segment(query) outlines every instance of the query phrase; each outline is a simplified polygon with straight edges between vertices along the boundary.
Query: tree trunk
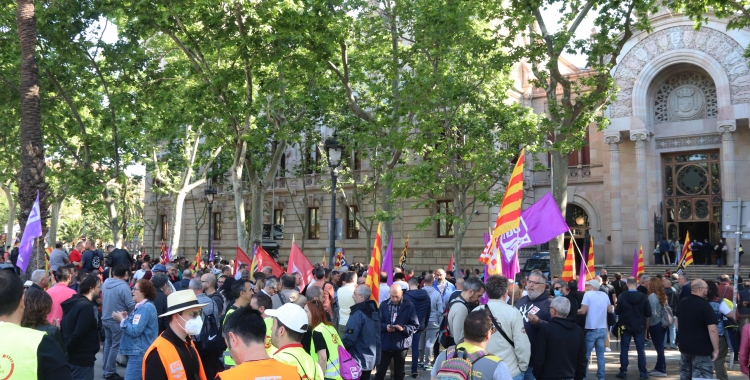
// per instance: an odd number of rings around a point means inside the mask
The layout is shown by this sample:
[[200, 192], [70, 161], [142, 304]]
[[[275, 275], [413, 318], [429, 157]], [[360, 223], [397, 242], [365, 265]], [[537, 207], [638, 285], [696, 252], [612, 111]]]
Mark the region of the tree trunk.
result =
[[120, 230], [118, 220], [118, 213], [116, 207], [116, 200], [112, 197], [111, 193], [106, 186], [102, 194], [104, 202], [106, 206], [108, 213], [108, 221], [110, 230], [112, 234], [112, 239], [113, 245], [117, 248], [122, 248], [122, 239], [120, 235]]
[[[37, 32], [34, 0], [17, 0], [17, 23], [21, 53], [20, 80], [20, 106], [21, 116], [20, 129], [21, 155], [20, 159], [21, 167], [18, 177], [18, 198], [20, 206], [18, 217], [19, 226], [23, 231], [36, 198], [38, 190], [39, 194], [42, 230], [46, 234], [49, 213], [47, 205], [48, 185], [45, 180], [45, 152], [41, 122], [39, 75], [35, 52]], [[30, 259], [29, 263], [37, 263], [40, 250], [35, 250]]]
[[8, 204], [9, 210], [8, 220], [6, 226], [7, 231], [6, 238], [6, 245], [11, 246], [13, 245], [13, 230], [15, 222], [16, 210], [16, 205], [14, 200], [12, 196], [11, 187], [9, 186], [1, 186], [2, 189], [5, 195]]
[[265, 187], [263, 181], [254, 181], [251, 186], [251, 210], [250, 235], [247, 243], [248, 245], [253, 244], [260, 245], [262, 241], [263, 223], [263, 218]]
[[170, 221], [170, 245], [175, 252], [179, 249], [180, 245], [182, 221], [183, 207], [187, 192], [183, 191], [180, 191], [173, 195], [172, 209]]
[[[384, 181], [383, 188], [383, 197], [382, 201], [383, 209], [388, 216], [384, 223], [384, 227], [382, 232], [381, 230], [381, 242], [383, 245], [387, 245], [389, 241], [391, 236], [393, 236], [393, 220], [391, 216], [391, 213], [393, 209], [393, 203], [391, 200], [392, 192], [392, 188], [390, 183], [386, 183], [389, 181]], [[382, 246], [378, 248], [382, 250]]]
[[242, 166], [233, 166], [231, 169], [231, 177], [234, 196], [235, 210], [235, 219], [237, 226], [237, 244], [244, 252], [249, 254], [249, 248], [247, 244], [247, 232], [245, 224], [246, 217], [245, 214], [245, 208], [243, 196], [242, 172], [243, 168]]
[[[568, 166], [570, 153], [562, 153], [554, 150], [550, 151], [552, 160], [551, 176], [552, 194], [556, 201], [565, 219], [567, 204]], [[549, 246], [551, 270], [551, 275], [561, 275], [565, 259], [565, 250], [563, 246], [564, 240], [564, 233], [550, 240]]]
[[51, 204], [51, 213], [50, 226], [48, 234], [48, 245], [53, 246], [57, 241], [57, 233], [59, 222], [59, 215], [64, 198], [63, 199], [57, 200]]

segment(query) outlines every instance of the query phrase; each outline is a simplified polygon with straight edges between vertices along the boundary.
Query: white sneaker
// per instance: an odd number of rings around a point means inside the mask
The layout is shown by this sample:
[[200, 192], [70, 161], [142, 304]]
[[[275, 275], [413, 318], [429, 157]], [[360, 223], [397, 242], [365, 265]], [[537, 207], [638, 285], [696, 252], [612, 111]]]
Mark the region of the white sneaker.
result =
[[649, 375], [653, 377], [667, 377], [667, 374], [663, 372], [657, 371], [653, 371], [655, 372], [650, 372], [650, 374]]
[[612, 351], [610, 347], [605, 347], [605, 352], [610, 352]]

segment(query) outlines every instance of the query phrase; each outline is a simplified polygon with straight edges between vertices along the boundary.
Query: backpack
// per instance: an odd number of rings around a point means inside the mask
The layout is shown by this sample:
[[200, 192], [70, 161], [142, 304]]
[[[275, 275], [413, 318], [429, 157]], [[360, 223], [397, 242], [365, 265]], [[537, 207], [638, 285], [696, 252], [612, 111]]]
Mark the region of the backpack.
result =
[[459, 302], [466, 306], [466, 304], [464, 300], [460, 298], [455, 298], [449, 305], [445, 310], [443, 319], [440, 325], [439, 330], [440, 334], [439, 343], [444, 347], [450, 347], [455, 345], [456, 343], [449, 329], [448, 317], [451, 307], [454, 303]]
[[669, 327], [673, 325], [674, 325], [674, 315], [672, 310], [668, 303], [664, 305], [663, 304], [663, 308], [661, 318], [661, 322], [663, 327]]
[[226, 345], [219, 328], [218, 322], [213, 313], [204, 313], [203, 325], [199, 335], [200, 339], [199, 343], [202, 350], [226, 350]]
[[488, 354], [484, 351], [480, 350], [475, 352], [476, 353], [469, 354], [463, 349], [457, 349], [453, 345], [446, 350], [446, 358], [443, 362], [435, 377], [436, 380], [472, 380], [472, 369], [475, 362]]
[[101, 265], [101, 258], [100, 258], [98, 250], [94, 250], [96, 251], [92, 251], [92, 262], [91, 266], [95, 269], [98, 269]]
[[339, 361], [340, 365], [339, 372], [340, 376], [345, 380], [356, 380], [360, 379], [362, 372], [360, 367], [355, 360], [346, 350], [342, 345], [338, 345], [338, 349]]

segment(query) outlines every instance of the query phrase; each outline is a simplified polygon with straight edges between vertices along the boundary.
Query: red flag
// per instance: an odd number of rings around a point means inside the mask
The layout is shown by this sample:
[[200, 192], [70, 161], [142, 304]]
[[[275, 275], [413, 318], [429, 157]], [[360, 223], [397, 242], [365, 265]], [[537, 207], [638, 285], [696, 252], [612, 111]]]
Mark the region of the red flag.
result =
[[238, 269], [241, 264], [246, 264], [250, 266], [252, 261], [246, 254], [239, 246], [237, 246], [236, 251], [236, 255], [234, 267], [234, 274], [238, 273]]
[[258, 247], [256, 251], [256, 256], [258, 263], [258, 270], [261, 271], [266, 266], [271, 267], [273, 275], [279, 278], [284, 274], [284, 270], [262, 247]]
[[287, 272], [288, 274], [292, 274], [296, 272], [300, 273], [302, 282], [301, 289], [304, 289], [312, 280], [313, 276], [312, 271], [314, 268], [312, 264], [302, 252], [297, 245], [293, 241], [290, 253]]
[[455, 257], [456, 256], [452, 255], [447, 268], [448, 271], [454, 271], [455, 269]]

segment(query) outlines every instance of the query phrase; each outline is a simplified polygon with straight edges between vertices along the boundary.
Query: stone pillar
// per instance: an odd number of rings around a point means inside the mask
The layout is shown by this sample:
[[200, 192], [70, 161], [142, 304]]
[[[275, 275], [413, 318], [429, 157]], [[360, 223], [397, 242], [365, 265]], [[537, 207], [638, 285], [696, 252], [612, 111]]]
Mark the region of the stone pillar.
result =
[[[721, 179], [722, 199], [729, 201], [737, 201], [737, 193], [735, 175], [735, 152], [733, 132], [736, 132], [736, 120], [717, 121], [717, 129], [722, 138], [721, 157]], [[724, 240], [728, 248], [727, 253], [727, 264], [734, 264], [736, 243], [736, 239], [734, 237]]]
[[615, 135], [605, 136], [604, 140], [609, 146], [610, 159], [609, 170], [610, 175], [611, 231], [611, 256], [608, 264], [617, 265], [623, 265], [622, 234], [622, 221], [620, 183], [620, 169], [619, 146], [621, 139], [619, 132]]
[[649, 265], [653, 252], [654, 247], [651, 245], [649, 237], [648, 186], [648, 182], [646, 148], [646, 143], [650, 138], [650, 132], [642, 129], [637, 131], [631, 131], [630, 139], [635, 142], [636, 167], [637, 171], [637, 201], [637, 219], [638, 241], [639, 248], [643, 248], [643, 257], [645, 265]]

